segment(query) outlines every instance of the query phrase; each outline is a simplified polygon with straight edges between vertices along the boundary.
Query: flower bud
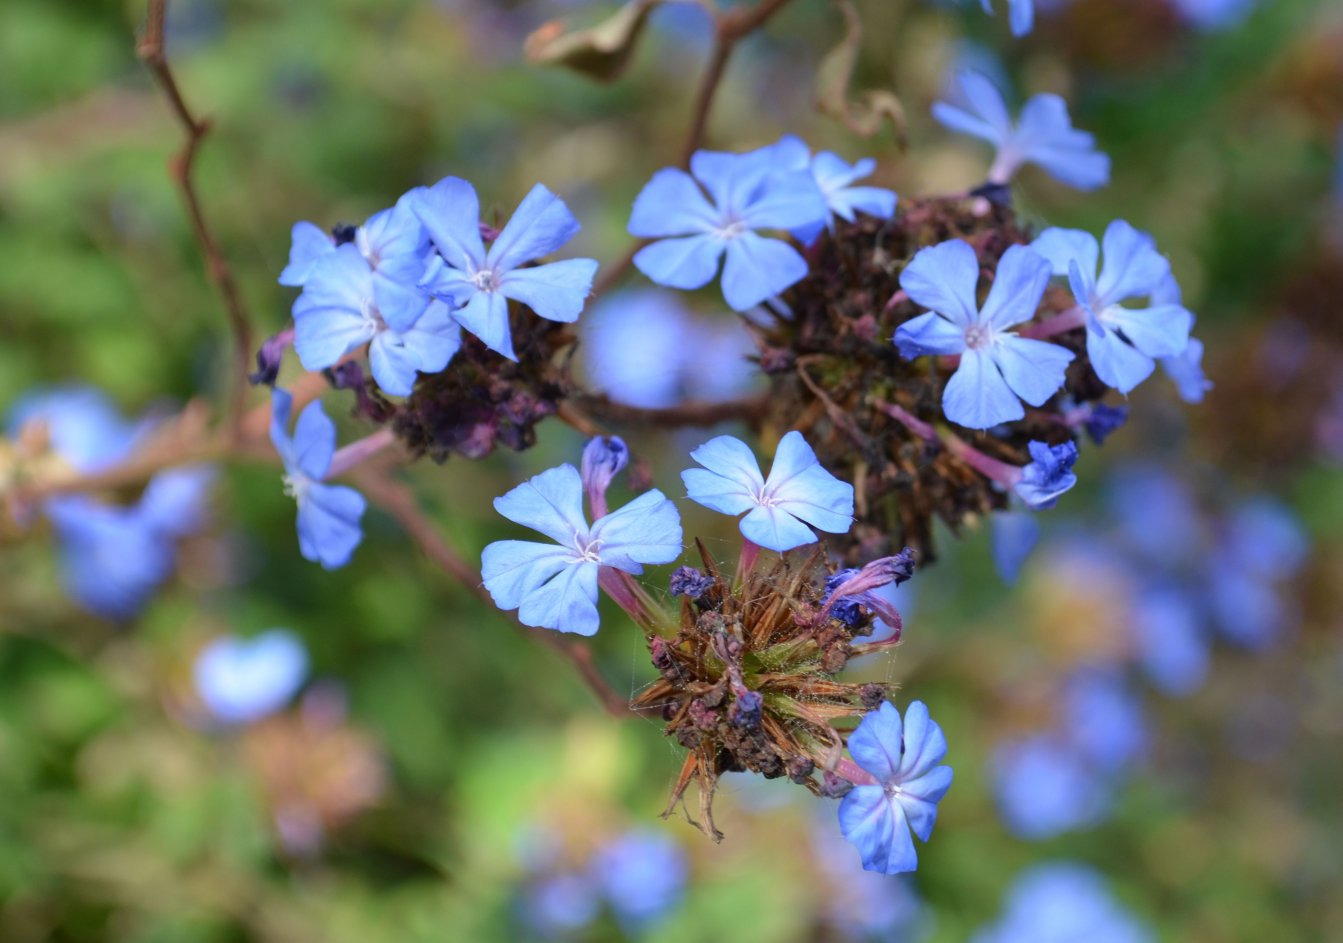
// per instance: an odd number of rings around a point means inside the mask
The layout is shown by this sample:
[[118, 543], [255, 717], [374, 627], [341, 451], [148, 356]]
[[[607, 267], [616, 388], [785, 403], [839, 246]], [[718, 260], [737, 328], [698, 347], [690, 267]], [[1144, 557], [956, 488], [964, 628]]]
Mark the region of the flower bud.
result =
[[615, 475], [625, 468], [629, 460], [629, 450], [621, 438], [615, 436], [607, 437], [598, 436], [593, 438], [584, 449], [581, 462], [581, 476], [594, 520], [604, 516], [607, 511], [605, 493]]

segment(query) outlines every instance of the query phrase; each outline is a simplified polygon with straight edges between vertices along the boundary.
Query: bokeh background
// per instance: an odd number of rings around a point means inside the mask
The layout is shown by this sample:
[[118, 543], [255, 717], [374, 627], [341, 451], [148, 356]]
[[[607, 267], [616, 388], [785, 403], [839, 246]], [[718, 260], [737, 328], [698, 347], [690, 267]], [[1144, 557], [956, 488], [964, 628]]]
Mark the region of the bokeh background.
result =
[[[906, 196], [964, 190], [981, 180], [990, 155], [935, 125], [927, 111], [957, 66], [992, 73], [1017, 104], [1034, 91], [1058, 91], [1115, 162], [1111, 186], [1080, 195], [1028, 169], [1015, 192], [1027, 220], [1097, 230], [1118, 215], [1155, 234], [1197, 315], [1213, 388], [1202, 405], [1183, 406], [1161, 376], [1134, 393], [1132, 422], [1078, 465], [1083, 485], [1043, 518], [1043, 544], [1012, 587], [993, 571], [988, 527], [941, 539], [942, 557], [906, 588], [906, 639], [894, 656], [851, 668], [925, 701], [947, 732], [956, 780], [911, 879], [865, 876], [835, 827], [834, 808], [789, 785], [728, 778], [720, 795], [721, 846], [661, 810], [681, 758], [654, 721], [606, 717], [566, 664], [444, 577], [382, 512], [371, 510], [354, 564], [335, 575], [301, 560], [275, 468], [221, 467], [209, 497], [210, 523], [182, 544], [174, 576], [134, 620], [110, 621], [80, 609], [63, 590], [51, 532], [6, 521], [0, 530], [0, 936], [8, 941], [723, 940], [968, 940], [1017, 904], [1036, 916], [1096, 892], [1093, 919], [1140, 926], [1156, 940], [1343, 940], [1343, 370], [1343, 170], [1343, 10], [1324, 0], [1078, 0], [1041, 4], [1036, 32], [1019, 42], [977, 6], [867, 0], [858, 85], [893, 89], [906, 109], [908, 133], [862, 140], [813, 110], [815, 66], [841, 32], [830, 3], [797, 0], [735, 59], [708, 129], [711, 146], [746, 150], [791, 131], [847, 157], [877, 156], [880, 181]], [[276, 285], [293, 221], [359, 222], [413, 186], [461, 174], [504, 216], [538, 179], [563, 195], [585, 226], [571, 254], [617, 259], [630, 202], [650, 173], [675, 159], [708, 34], [695, 8], [660, 10], [626, 77], [610, 87], [523, 60], [523, 37], [553, 16], [589, 24], [615, 5], [597, 2], [181, 0], [170, 4], [168, 50], [191, 105], [215, 120], [197, 168], [202, 197], [264, 334], [284, 325], [293, 293]], [[10, 0], [0, 6], [0, 413], [34, 389], [76, 383], [97, 387], [129, 417], [216, 395], [227, 360], [225, 324], [165, 169], [180, 133], [134, 54], [139, 2]], [[635, 336], [599, 337], [650, 306], [671, 306], [734, 350], [733, 318], [709, 291], [699, 296], [616, 295], [590, 317], [593, 382], [633, 399], [716, 394], [748, 382], [731, 357], [657, 368]], [[290, 706], [257, 723], [223, 728], [204, 721], [192, 682], [193, 659], [210, 638], [288, 628], [308, 651], [307, 684]], [[488, 501], [538, 469], [576, 458], [582, 439], [550, 422], [531, 452], [413, 467], [407, 474], [443, 537], [468, 555], [508, 532]], [[630, 694], [652, 676], [640, 638], [612, 611], [594, 645], [602, 672]], [[650, 436], [629, 436], [660, 486], [671, 491], [699, 432]], [[1087, 887], [1033, 903], [1018, 881], [1060, 861]], [[728, 554], [730, 531], [707, 510], [684, 508], [686, 524]], [[650, 367], [619, 375], [624, 353]]]

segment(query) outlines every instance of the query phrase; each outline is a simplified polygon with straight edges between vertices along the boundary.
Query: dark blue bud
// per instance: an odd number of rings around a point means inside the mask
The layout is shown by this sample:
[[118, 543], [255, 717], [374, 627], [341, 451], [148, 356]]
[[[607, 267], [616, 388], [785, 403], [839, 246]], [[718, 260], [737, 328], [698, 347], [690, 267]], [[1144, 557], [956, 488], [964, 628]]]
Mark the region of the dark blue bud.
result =
[[331, 233], [336, 245], [338, 246], [355, 242], [357, 232], [357, 227], [353, 225], [341, 223], [332, 227]]
[[1093, 406], [1090, 414], [1083, 424], [1087, 433], [1095, 444], [1101, 445], [1105, 439], [1123, 425], [1128, 420], [1129, 410], [1127, 406], [1112, 406], [1098, 403]]
[[759, 726], [762, 720], [763, 700], [760, 694], [755, 691], [747, 690], [735, 696], [733, 703], [729, 708], [729, 720], [734, 726], [742, 728], [753, 729]]
[[267, 339], [261, 346], [256, 354], [257, 371], [249, 375], [249, 382], [253, 385], [263, 384], [271, 386], [275, 384], [286, 348], [292, 343], [294, 335], [292, 329], [288, 329]]
[[680, 566], [670, 577], [670, 591], [673, 596], [684, 596], [697, 601], [716, 581], [711, 577], [697, 569], [689, 566]]

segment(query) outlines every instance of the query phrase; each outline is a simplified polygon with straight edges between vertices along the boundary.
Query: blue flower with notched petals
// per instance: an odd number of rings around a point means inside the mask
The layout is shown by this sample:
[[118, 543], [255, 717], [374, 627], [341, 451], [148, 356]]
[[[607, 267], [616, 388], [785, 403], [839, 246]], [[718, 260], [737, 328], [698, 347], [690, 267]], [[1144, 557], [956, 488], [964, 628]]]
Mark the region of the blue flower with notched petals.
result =
[[990, 183], [1007, 184], [1023, 164], [1034, 163], [1065, 184], [1084, 190], [1094, 189], [1109, 183], [1110, 161], [1107, 155], [1095, 149], [1095, 138], [1090, 134], [1072, 127], [1066, 104], [1058, 95], [1044, 94], [1033, 96], [1023, 108], [1018, 122], [1013, 123], [1002, 95], [990, 80], [977, 72], [965, 71], [957, 75], [958, 104], [936, 102], [931, 112], [938, 121], [954, 130], [980, 138], [994, 145], [997, 152], [987, 178]]
[[571, 259], [539, 265], [528, 265], [566, 244], [582, 227], [561, 199], [540, 183], [533, 187], [486, 251], [480, 230], [479, 200], [473, 185], [459, 178], [447, 177], [432, 187], [415, 192], [411, 205], [429, 233], [437, 254], [432, 257], [420, 283], [454, 308], [453, 318], [491, 349], [516, 362], [509, 320], [508, 299], [519, 301], [541, 317], [558, 322], [576, 322], [583, 308], [599, 263], [590, 259]]
[[1070, 441], [1054, 446], [1038, 441], [1030, 441], [1027, 448], [1033, 461], [1022, 468], [1021, 478], [1014, 486], [1014, 492], [1033, 510], [1043, 510], [1053, 507], [1059, 497], [1077, 484], [1077, 478], [1072, 469], [1078, 457], [1077, 445]]
[[292, 406], [292, 394], [278, 387], [272, 391], [272, 415], [270, 437], [285, 466], [285, 489], [298, 501], [297, 530], [303, 558], [320, 563], [326, 570], [345, 566], [362, 538], [360, 519], [366, 507], [365, 498], [349, 487], [323, 483], [335, 452], [336, 428], [318, 401], [311, 402], [299, 416], [292, 439], [287, 432]]
[[[1126, 395], [1153, 372], [1156, 358], [1174, 357], [1185, 353], [1194, 316], [1178, 303], [1153, 303], [1145, 308], [1124, 307], [1122, 301], [1151, 295], [1162, 287], [1170, 272], [1168, 260], [1158, 252], [1153, 238], [1120, 219], [1108, 225], [1101, 244], [1087, 232], [1055, 228], [1047, 229], [1031, 244], [1034, 250], [1049, 260], [1055, 275], [1067, 275], [1075, 300], [1087, 313], [1087, 351], [1093, 369], [1102, 381]], [[1104, 265], [1099, 265], [1103, 245]]]
[[444, 369], [460, 347], [460, 331], [445, 303], [433, 302], [410, 283], [379, 279], [355, 246], [348, 244], [317, 261], [294, 308], [295, 348], [306, 370], [319, 370], [334, 365], [343, 355], [369, 341], [369, 362], [374, 378], [385, 393], [402, 396], [411, 394], [418, 372], [436, 373]]
[[486, 546], [482, 555], [483, 582], [498, 607], [505, 610], [518, 609], [518, 619], [526, 625], [586, 635], [593, 635], [599, 627], [597, 604], [599, 569], [609, 566], [638, 576], [644, 564], [672, 563], [682, 551], [682, 535], [679, 512], [659, 490], [651, 490], [589, 526], [582, 511], [583, 483], [579, 471], [567, 463], [539, 474], [493, 501], [496, 509], [507, 519], [532, 528], [553, 539], [555, 544], [513, 540], [498, 541]]
[[854, 486], [835, 478], [820, 463], [800, 432], [794, 430], [786, 434], [780, 441], [768, 479], [762, 476], [756, 457], [745, 443], [731, 436], [718, 436], [689, 453], [703, 468], [684, 470], [681, 476], [690, 499], [713, 510], [733, 516], [745, 514], [740, 523], [741, 533], [754, 543], [780, 553], [817, 540], [810, 526], [829, 533], [846, 533], [852, 524], [854, 509]]
[[794, 228], [791, 233], [804, 243], [809, 244], [827, 227], [833, 228], [835, 217], [854, 223], [859, 212], [881, 219], [889, 219], [894, 213], [898, 196], [889, 189], [853, 185], [858, 181], [868, 177], [875, 171], [876, 161], [867, 157], [851, 165], [831, 152], [819, 152], [813, 156], [804, 141], [790, 134], [772, 146], [780, 168], [790, 171], [806, 170], [810, 172], [826, 203], [828, 211], [825, 219], [806, 227]]
[[843, 799], [838, 812], [841, 829], [846, 839], [858, 848], [865, 870], [891, 874], [913, 871], [917, 866], [917, 856], [910, 831], [926, 842], [930, 837], [937, 815], [937, 805], [952, 784], [952, 768], [939, 764], [948, 750], [945, 736], [922, 702], [916, 701], [909, 706], [902, 721], [899, 711], [887, 701], [879, 709], [866, 715], [848, 739], [847, 747], [855, 762], [878, 781], [873, 785], [856, 785]]
[[1055, 862], [1035, 866], [1018, 877], [1009, 893], [1006, 912], [998, 921], [978, 931], [970, 943], [1152, 943], [1156, 938], [1113, 898], [1099, 875], [1089, 867], [1065, 862]]
[[278, 278], [280, 285], [302, 287], [311, 278], [319, 262], [336, 251], [342, 244], [352, 244], [365, 259], [377, 279], [413, 286], [422, 275], [429, 252], [429, 237], [408, 204], [416, 190], [400, 199], [394, 207], [375, 214], [363, 226], [338, 228], [338, 236], [333, 236], [311, 222], [299, 222], [293, 226], [289, 263]]
[[251, 638], [228, 636], [213, 639], [202, 648], [193, 665], [193, 678], [198, 696], [213, 717], [223, 724], [243, 724], [257, 721], [283, 707], [303, 684], [308, 668], [308, 656], [302, 642], [292, 633], [282, 629], [274, 629]]
[[1062, 386], [1073, 353], [1051, 343], [1017, 336], [1007, 329], [1033, 317], [1051, 275], [1048, 262], [1024, 246], [1011, 246], [1000, 260], [993, 284], [982, 311], [975, 301], [980, 268], [974, 249], [964, 240], [951, 240], [920, 250], [901, 274], [900, 284], [912, 300], [932, 310], [901, 325], [893, 339], [904, 357], [911, 359], [924, 354], [960, 355], [960, 364], [944, 388], [943, 407], [948, 420], [969, 428], [984, 429], [1025, 416], [1021, 401], [1040, 407]]
[[[1013, 36], [1019, 37], [1029, 34], [1033, 28], [1034, 18], [1034, 0], [1008, 0], [1009, 16], [1009, 23]], [[985, 13], [993, 14], [992, 0], [980, 0]]]
[[790, 287], [807, 275], [808, 265], [799, 252], [785, 241], [759, 236], [758, 230], [803, 230], [823, 224], [829, 217], [829, 208], [810, 170], [781, 168], [779, 151], [772, 147], [745, 154], [701, 151], [692, 156], [689, 173], [673, 167], [659, 170], [636, 198], [628, 227], [631, 235], [658, 240], [638, 251], [633, 263], [655, 283], [679, 289], [698, 289], [714, 279], [723, 258], [722, 288], [726, 301], [735, 311], [747, 310]]

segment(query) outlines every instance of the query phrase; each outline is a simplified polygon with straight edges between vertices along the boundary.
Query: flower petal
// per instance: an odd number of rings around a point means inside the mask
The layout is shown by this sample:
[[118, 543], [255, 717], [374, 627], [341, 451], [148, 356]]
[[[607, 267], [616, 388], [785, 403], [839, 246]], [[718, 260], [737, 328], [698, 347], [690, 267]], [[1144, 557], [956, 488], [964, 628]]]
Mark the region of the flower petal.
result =
[[570, 259], [511, 271], [503, 277], [499, 290], [505, 296], [524, 303], [541, 317], [557, 322], [572, 322], [577, 320], [591, 291], [592, 282], [599, 264], [593, 259]]
[[853, 732], [849, 735], [847, 746], [855, 762], [883, 784], [897, 783], [904, 744], [904, 724], [897, 708], [888, 701], [883, 701], [877, 710], [867, 713]]
[[512, 345], [507, 299], [499, 292], [477, 292], [464, 306], [453, 312], [453, 317], [460, 325], [473, 334], [490, 349], [515, 362], [517, 358]]
[[576, 535], [588, 535], [588, 529], [582, 507], [583, 495], [581, 477], [576, 467], [566, 463], [542, 472], [494, 500], [494, 506], [499, 513], [513, 522], [529, 527], [549, 537], [565, 547], [573, 548]]
[[1193, 315], [1180, 305], [1161, 305], [1140, 309], [1125, 308], [1117, 305], [1104, 310], [1102, 319], [1106, 325], [1118, 327], [1133, 346], [1149, 357], [1173, 357], [1182, 354], [1189, 343], [1189, 334], [1193, 324]]
[[297, 525], [301, 554], [308, 560], [318, 562], [326, 569], [335, 569], [345, 565], [362, 539], [362, 532], [359, 523], [366, 506], [365, 498], [352, 488], [313, 482], [308, 484], [306, 492], [298, 504]]
[[292, 239], [288, 265], [283, 269], [278, 279], [279, 284], [294, 287], [301, 287], [310, 275], [313, 268], [321, 258], [335, 251], [336, 247], [332, 236], [311, 222], [298, 222], [293, 226], [291, 235]]
[[655, 173], [636, 198], [628, 226], [629, 233], [637, 237], [654, 238], [706, 233], [716, 229], [722, 214], [711, 205], [694, 179], [684, 171], [676, 168], [665, 168]]
[[780, 240], [763, 238], [751, 232], [744, 232], [727, 241], [722, 283], [724, 298], [734, 311], [745, 311], [780, 293], [806, 276], [809, 270], [805, 259], [789, 244]]
[[1031, 249], [1049, 261], [1054, 276], [1068, 276], [1070, 263], [1076, 262], [1084, 275], [1094, 279], [1099, 267], [1100, 247], [1095, 237], [1085, 231], [1055, 227], [1044, 230], [1030, 245]]
[[1013, 245], [1004, 253], [999, 262], [991, 289], [978, 318], [979, 322], [1000, 331], [1032, 318], [1035, 314], [1051, 275], [1051, 265], [1046, 259], [1025, 246]]
[[637, 574], [641, 569], [640, 564], [659, 564], [670, 563], [679, 557], [683, 549], [681, 520], [676, 506], [657, 489], [652, 489], [615, 511], [599, 519], [592, 528], [592, 537], [599, 541], [600, 563]]
[[527, 262], [538, 259], [556, 250], [569, 241], [582, 227], [560, 198], [538, 182], [523, 200], [490, 248], [487, 257], [487, 265], [501, 273], [510, 272]]
[[320, 480], [326, 475], [335, 450], [337, 435], [335, 424], [325, 413], [320, 400], [314, 400], [307, 405], [298, 418], [292, 443], [292, 454], [296, 469], [313, 480]]
[[419, 359], [415, 352], [408, 348], [404, 338], [392, 331], [382, 331], [374, 338], [369, 349], [369, 364], [374, 378], [383, 392], [394, 396], [408, 396], [412, 393], [417, 376]]
[[599, 566], [594, 563], [579, 563], [568, 566], [525, 598], [518, 610], [518, 619], [525, 625], [552, 629], [587, 636], [595, 634], [599, 627], [599, 615], [597, 607]]
[[502, 610], [518, 609], [527, 597], [565, 568], [574, 564], [574, 553], [566, 547], [529, 541], [503, 540], [488, 544], [482, 552], [482, 580], [495, 603]]
[[1161, 286], [1170, 270], [1168, 260], [1157, 251], [1155, 241], [1149, 234], [1136, 229], [1124, 220], [1118, 219], [1110, 223], [1103, 237], [1103, 264], [1096, 288], [1102, 307], [1117, 303], [1125, 299], [1150, 294]]
[[930, 311], [900, 325], [893, 339], [904, 359], [911, 359], [930, 354], [954, 355], [966, 350], [965, 329], [954, 324], [936, 312]]
[[479, 201], [474, 187], [466, 180], [448, 176], [431, 187], [418, 189], [411, 194], [410, 207], [427, 231], [434, 245], [450, 266], [462, 271], [475, 271], [484, 264], [485, 250], [480, 234]]
[[953, 770], [947, 766], [937, 766], [919, 778], [903, 783], [894, 798], [903, 809], [910, 828], [921, 841], [928, 841], [935, 823], [937, 812], [937, 804], [945, 795], [953, 781]]
[[641, 249], [634, 257], [635, 267], [655, 283], [669, 287], [688, 290], [702, 287], [712, 280], [717, 272], [719, 260], [724, 250], [724, 242], [716, 236], [700, 235], [659, 240]]
[[902, 742], [903, 749], [898, 766], [897, 781], [903, 784], [923, 776], [945, 757], [947, 750], [947, 741], [939, 725], [931, 719], [926, 705], [920, 701], [913, 701], [905, 710]]
[[1075, 358], [1072, 352], [1054, 343], [1004, 334], [990, 349], [990, 355], [1010, 388], [1021, 399], [1033, 406], [1041, 406], [1064, 385], [1067, 365]]
[[845, 838], [858, 849], [865, 870], [888, 874], [899, 874], [917, 869], [917, 857], [901, 806], [890, 801], [879, 786], [858, 786], [848, 793], [841, 802], [838, 814], [841, 830]]
[[944, 387], [943, 402], [944, 413], [950, 421], [970, 429], [988, 429], [1001, 423], [1023, 418], [1024, 410], [1017, 396], [1010, 388], [993, 359], [986, 350], [966, 350], [962, 355], [959, 367]]
[[952, 239], [920, 250], [900, 275], [900, 285], [913, 301], [940, 314], [964, 330], [977, 320], [976, 290], [979, 277], [979, 263], [974, 249], [964, 240]]
[[782, 553], [803, 545], [816, 542], [817, 538], [811, 529], [789, 513], [777, 507], [757, 506], [742, 519], [739, 526], [743, 535], [759, 546]]
[[1126, 395], [1151, 374], [1155, 368], [1155, 361], [1136, 349], [1124, 340], [1114, 331], [1106, 331], [1103, 335], [1090, 327], [1087, 332], [1087, 352], [1093, 369], [1102, 382]]

